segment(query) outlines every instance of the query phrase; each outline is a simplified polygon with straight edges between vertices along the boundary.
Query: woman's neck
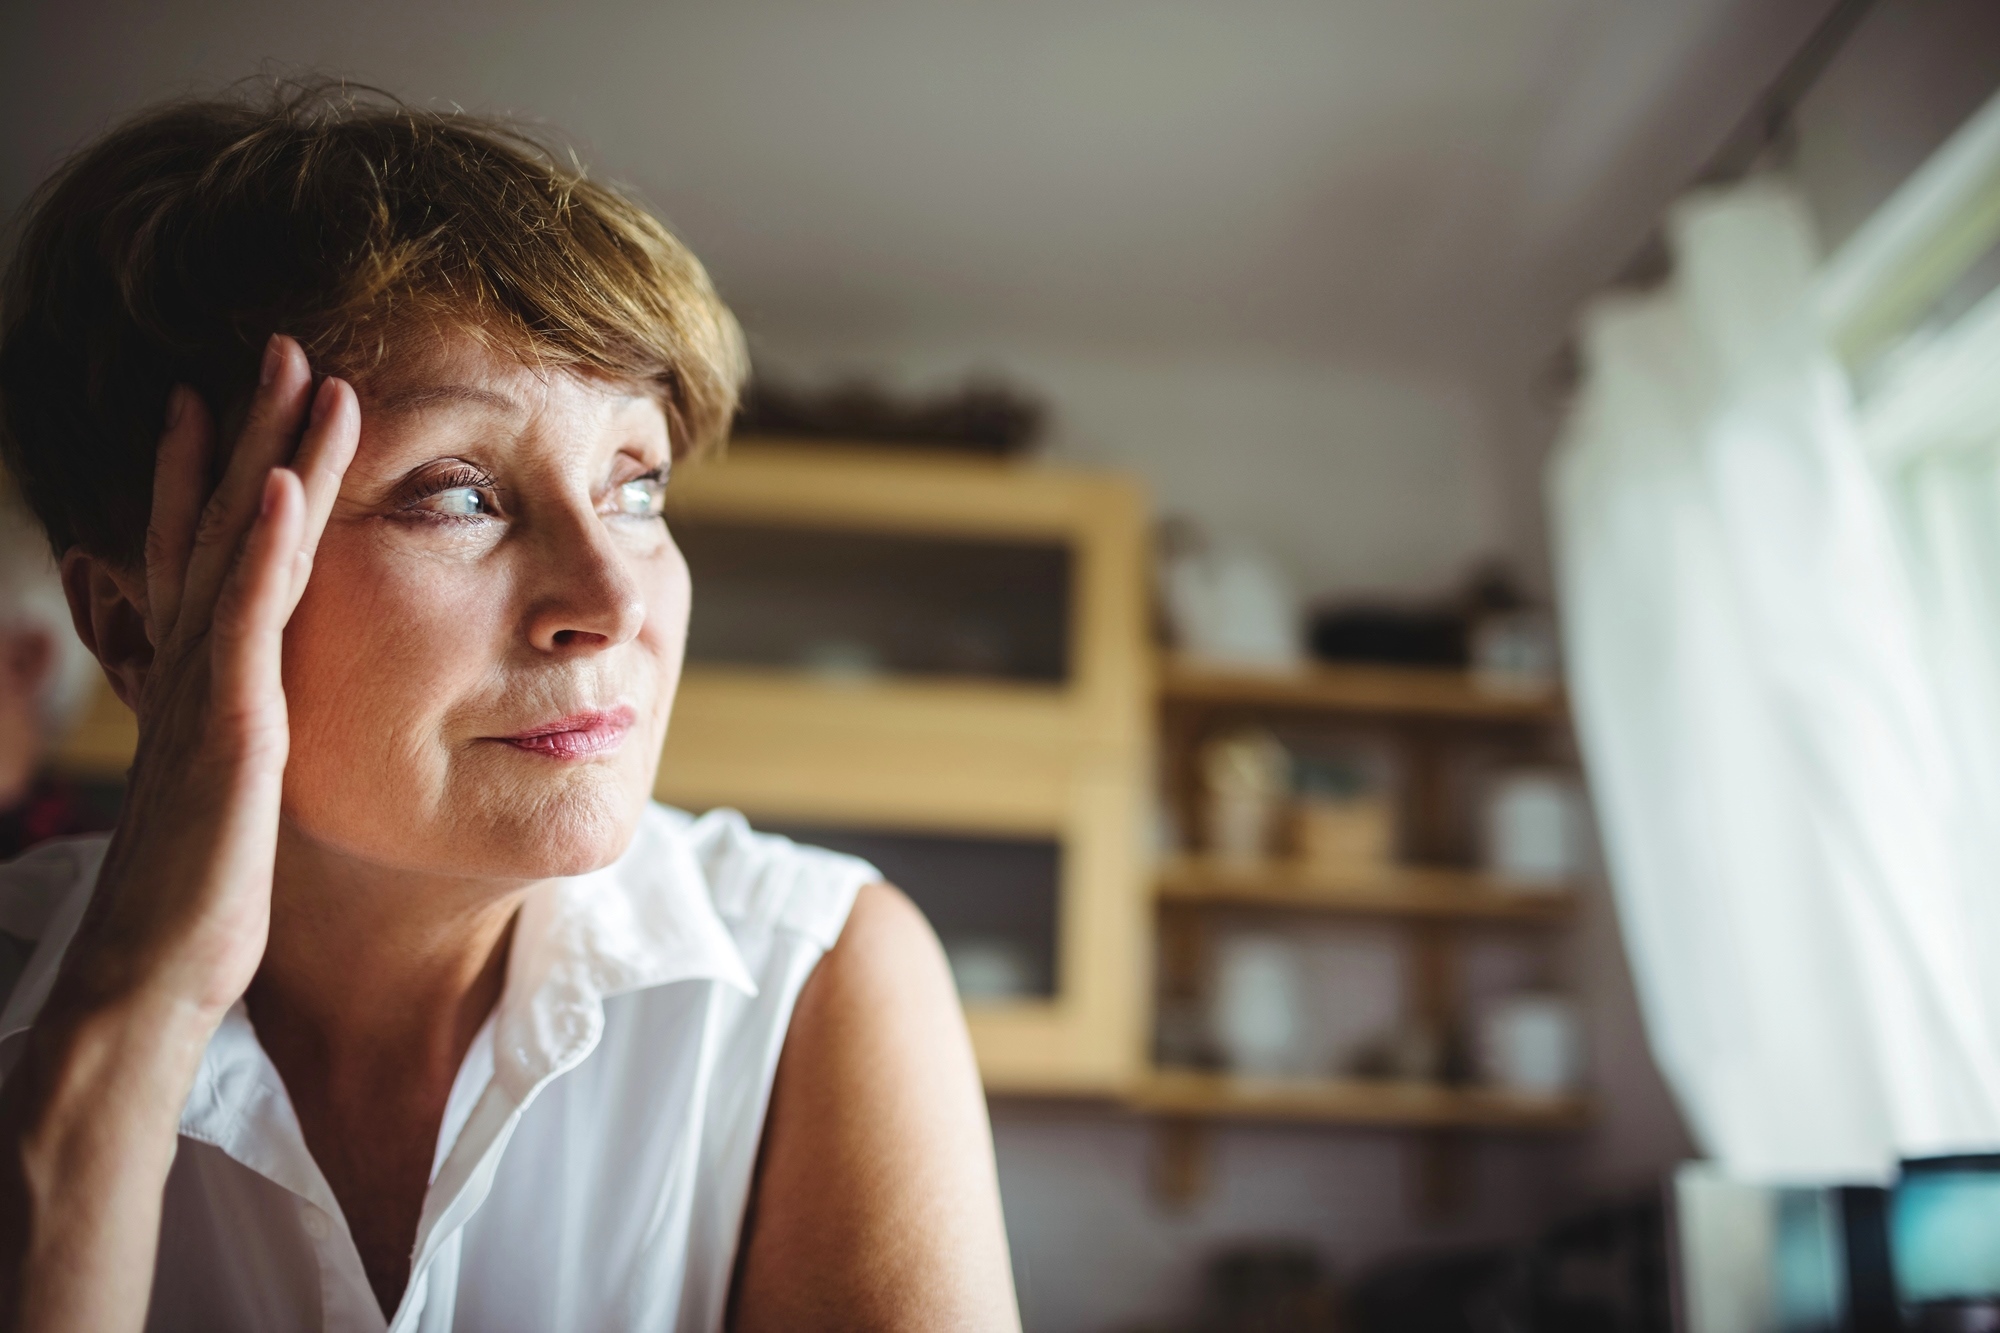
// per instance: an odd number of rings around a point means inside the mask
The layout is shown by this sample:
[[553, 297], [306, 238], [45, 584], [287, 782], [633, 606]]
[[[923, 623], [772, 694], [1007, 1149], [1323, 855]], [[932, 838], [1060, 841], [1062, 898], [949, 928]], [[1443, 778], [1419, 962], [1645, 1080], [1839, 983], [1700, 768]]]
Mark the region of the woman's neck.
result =
[[359, 1073], [359, 1067], [384, 1062], [414, 1076], [449, 1077], [501, 995], [514, 917], [533, 882], [502, 883], [398, 870], [360, 861], [288, 832], [281, 835], [275, 869], [270, 934], [264, 960], [245, 1000], [266, 1047], [310, 1048], [315, 1059]]
[[502, 993], [515, 916], [532, 883], [503, 883], [404, 872], [360, 862], [286, 831], [279, 836], [268, 951], [245, 998], [253, 1024], [293, 1103], [305, 1142], [336, 1199], [386, 1317], [401, 1299], [445, 1110], [464, 1055]]

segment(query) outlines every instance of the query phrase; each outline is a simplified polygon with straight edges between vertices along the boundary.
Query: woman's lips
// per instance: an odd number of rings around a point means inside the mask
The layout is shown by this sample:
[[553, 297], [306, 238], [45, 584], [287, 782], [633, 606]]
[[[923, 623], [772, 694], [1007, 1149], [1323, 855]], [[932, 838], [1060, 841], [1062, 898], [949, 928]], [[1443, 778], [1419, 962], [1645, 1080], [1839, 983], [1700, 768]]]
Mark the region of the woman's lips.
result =
[[620, 744], [636, 722], [636, 711], [628, 705], [619, 705], [611, 709], [582, 711], [510, 736], [494, 738], [517, 748], [559, 759], [585, 758], [612, 750]]

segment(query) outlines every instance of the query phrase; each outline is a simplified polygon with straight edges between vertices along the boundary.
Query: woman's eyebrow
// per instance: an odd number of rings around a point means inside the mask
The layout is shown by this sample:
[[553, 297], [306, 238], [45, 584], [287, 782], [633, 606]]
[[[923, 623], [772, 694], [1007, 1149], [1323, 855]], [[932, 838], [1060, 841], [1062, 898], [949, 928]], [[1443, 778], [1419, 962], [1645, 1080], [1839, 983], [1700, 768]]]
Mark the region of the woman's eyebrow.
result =
[[513, 415], [521, 413], [520, 404], [514, 399], [502, 393], [472, 385], [454, 384], [430, 384], [391, 390], [375, 398], [371, 406], [377, 413], [398, 413], [419, 411], [440, 405], [466, 404], [484, 407]]

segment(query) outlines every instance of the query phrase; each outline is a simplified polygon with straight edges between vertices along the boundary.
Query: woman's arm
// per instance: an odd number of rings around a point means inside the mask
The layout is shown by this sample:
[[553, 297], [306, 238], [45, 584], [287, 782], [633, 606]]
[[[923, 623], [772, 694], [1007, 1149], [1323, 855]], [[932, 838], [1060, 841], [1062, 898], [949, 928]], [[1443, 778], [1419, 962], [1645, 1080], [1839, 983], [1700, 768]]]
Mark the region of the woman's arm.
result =
[[734, 1303], [737, 1333], [814, 1333], [819, 1330], [1019, 1330], [985, 1100], [950, 973], [931, 927], [906, 897], [888, 885], [864, 887], [840, 938], [802, 990], [778, 1066]]
[[210, 1036], [253, 977], [267, 938], [279, 804], [289, 737], [281, 677], [282, 633], [310, 573], [312, 555], [358, 436], [358, 404], [345, 382], [328, 379], [317, 389], [297, 343], [274, 337], [245, 424], [212, 495], [208, 483], [213, 431], [204, 404], [186, 387], [174, 390], [158, 456], [143, 572], [116, 569], [78, 550], [64, 557], [64, 578], [78, 629], [140, 721], [140, 742], [123, 811], [86, 915], [16, 1069], [0, 1092], [0, 1324], [21, 1330], [137, 1330], [146, 1316], [166, 1176], [175, 1151], [179, 1116]]

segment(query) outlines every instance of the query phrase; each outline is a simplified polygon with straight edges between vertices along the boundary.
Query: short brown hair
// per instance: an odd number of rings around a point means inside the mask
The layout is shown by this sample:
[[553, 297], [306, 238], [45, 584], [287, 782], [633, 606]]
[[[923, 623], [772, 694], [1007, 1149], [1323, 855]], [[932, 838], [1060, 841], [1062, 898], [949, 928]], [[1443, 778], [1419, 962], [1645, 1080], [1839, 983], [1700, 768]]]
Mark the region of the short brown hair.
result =
[[0, 450], [58, 554], [75, 544], [120, 564], [141, 560], [158, 432], [171, 386], [188, 382], [220, 411], [247, 398], [264, 342], [276, 331], [298, 338], [317, 371], [363, 380], [414, 338], [457, 326], [529, 364], [659, 382], [677, 456], [702, 451], [726, 434], [747, 365], [739, 329], [696, 258], [649, 212], [508, 126], [470, 116], [413, 109], [378, 94], [321, 84], [244, 97], [170, 104], [139, 115], [73, 158], [33, 198], [0, 291]]

